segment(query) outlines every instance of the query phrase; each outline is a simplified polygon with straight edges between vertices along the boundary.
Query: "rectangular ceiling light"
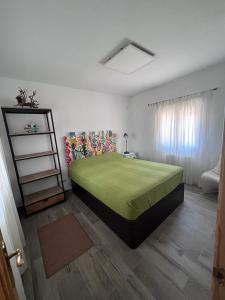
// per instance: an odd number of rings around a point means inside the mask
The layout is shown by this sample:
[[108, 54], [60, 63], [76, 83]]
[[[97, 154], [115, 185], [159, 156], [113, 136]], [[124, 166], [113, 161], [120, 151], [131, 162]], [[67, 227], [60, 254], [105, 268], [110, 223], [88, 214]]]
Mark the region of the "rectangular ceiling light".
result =
[[148, 64], [154, 60], [154, 54], [131, 42], [127, 45], [119, 50], [116, 54], [107, 59], [103, 64], [107, 67], [111, 69], [119, 72], [125, 74], [130, 74], [136, 71], [142, 67]]

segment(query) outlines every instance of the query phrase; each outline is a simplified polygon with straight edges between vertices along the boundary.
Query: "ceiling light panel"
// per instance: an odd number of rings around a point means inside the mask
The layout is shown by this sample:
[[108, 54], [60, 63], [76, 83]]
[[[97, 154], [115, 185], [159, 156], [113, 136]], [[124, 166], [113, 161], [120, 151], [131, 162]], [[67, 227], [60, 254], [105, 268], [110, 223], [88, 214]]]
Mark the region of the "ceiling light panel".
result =
[[150, 63], [154, 60], [154, 54], [151, 53], [140, 48], [134, 44], [131, 43], [129, 44], [123, 48], [113, 56], [108, 59], [105, 63], [103, 63], [106, 67], [124, 74], [130, 74], [136, 71], [146, 65]]

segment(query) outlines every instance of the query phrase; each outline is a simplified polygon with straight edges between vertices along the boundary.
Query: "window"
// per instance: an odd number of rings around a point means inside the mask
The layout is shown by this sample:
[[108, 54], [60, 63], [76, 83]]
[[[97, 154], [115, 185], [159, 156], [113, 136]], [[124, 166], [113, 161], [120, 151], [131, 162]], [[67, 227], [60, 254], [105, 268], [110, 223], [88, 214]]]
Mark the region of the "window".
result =
[[173, 154], [178, 153], [182, 155], [188, 155], [198, 150], [199, 146], [200, 136], [199, 138], [200, 130], [200, 121], [199, 117], [203, 108], [202, 103], [202, 99], [200, 97], [189, 100], [180, 102], [178, 101], [170, 103], [166, 103], [161, 107], [157, 110], [155, 118], [158, 129], [155, 127], [158, 131], [157, 135], [158, 141], [157, 145], [158, 145], [159, 150], [168, 154]]
[[[212, 167], [217, 158], [220, 145], [220, 137], [222, 133], [222, 119], [219, 121], [218, 116], [219, 110], [223, 111], [223, 107], [219, 107], [214, 96], [214, 92], [210, 90], [198, 94], [185, 96], [180, 98], [163, 101], [149, 105], [149, 134], [150, 132], [149, 151], [151, 160], [176, 165], [183, 167], [184, 175], [184, 182], [190, 184], [198, 184], [200, 176], [204, 171]], [[218, 125], [220, 121], [221, 126], [219, 130]]]

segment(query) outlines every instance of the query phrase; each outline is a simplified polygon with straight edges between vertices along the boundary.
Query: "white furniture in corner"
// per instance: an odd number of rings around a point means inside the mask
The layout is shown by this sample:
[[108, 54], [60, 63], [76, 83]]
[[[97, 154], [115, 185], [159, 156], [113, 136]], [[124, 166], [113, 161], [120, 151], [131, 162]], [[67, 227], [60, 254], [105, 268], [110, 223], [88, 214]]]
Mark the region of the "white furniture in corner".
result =
[[221, 162], [219, 158], [219, 161], [214, 169], [204, 172], [201, 176], [200, 181], [200, 185], [203, 190], [204, 193], [210, 193], [217, 192], [219, 187], [220, 173], [220, 166]]

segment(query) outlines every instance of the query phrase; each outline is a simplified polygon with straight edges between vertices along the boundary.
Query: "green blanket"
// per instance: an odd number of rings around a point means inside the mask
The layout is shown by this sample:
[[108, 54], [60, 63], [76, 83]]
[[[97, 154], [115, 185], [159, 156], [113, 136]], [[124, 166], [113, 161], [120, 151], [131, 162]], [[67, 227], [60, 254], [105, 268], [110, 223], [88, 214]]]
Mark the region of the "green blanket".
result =
[[126, 158], [117, 153], [108, 153], [106, 154], [92, 157], [85, 159], [74, 161], [69, 169], [69, 175], [71, 179], [109, 207], [114, 211], [123, 217], [129, 220], [134, 220], [140, 215], [167, 195], [181, 183], [183, 174], [182, 168], [175, 166], [137, 159]]

